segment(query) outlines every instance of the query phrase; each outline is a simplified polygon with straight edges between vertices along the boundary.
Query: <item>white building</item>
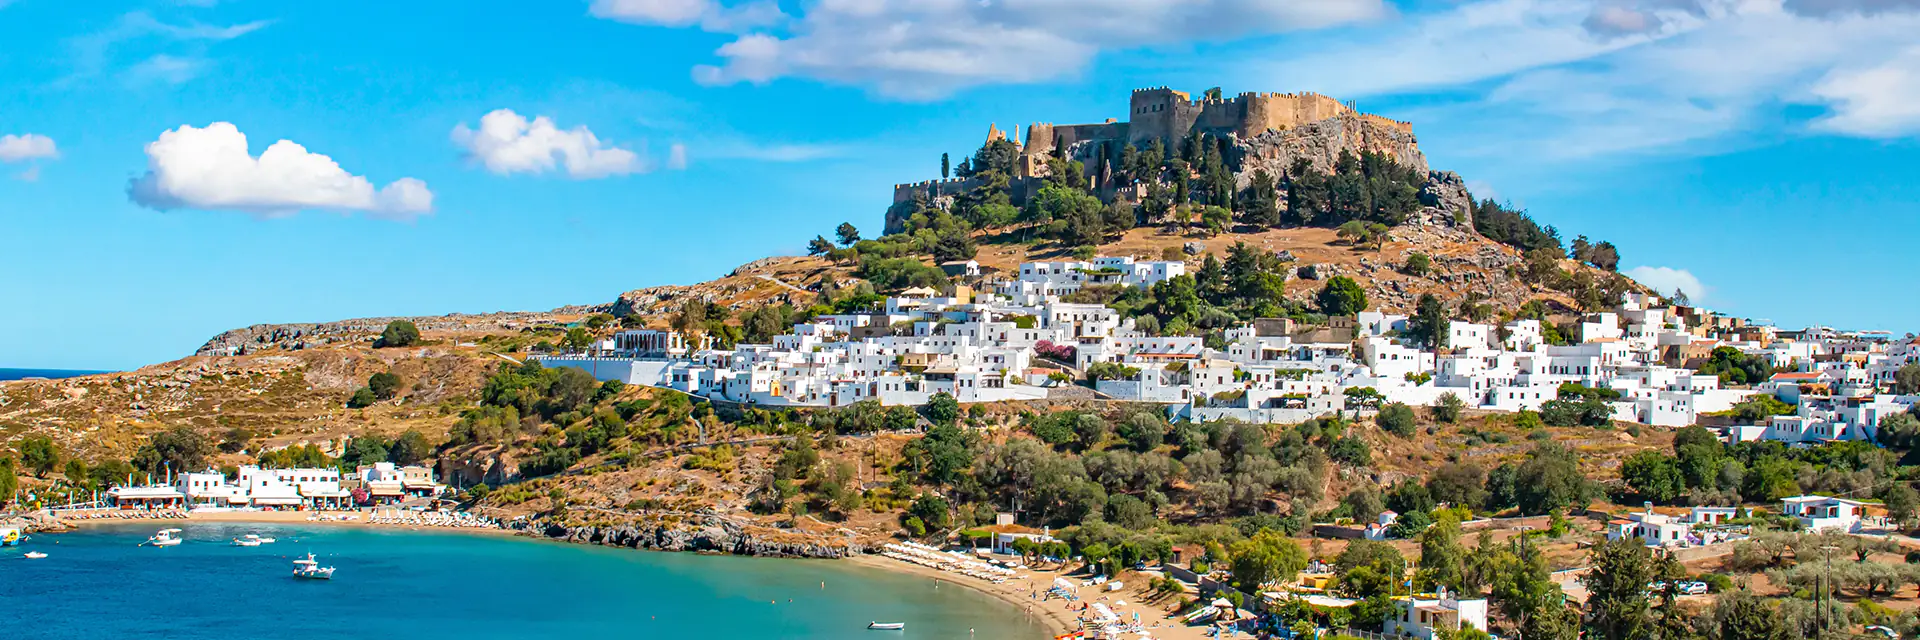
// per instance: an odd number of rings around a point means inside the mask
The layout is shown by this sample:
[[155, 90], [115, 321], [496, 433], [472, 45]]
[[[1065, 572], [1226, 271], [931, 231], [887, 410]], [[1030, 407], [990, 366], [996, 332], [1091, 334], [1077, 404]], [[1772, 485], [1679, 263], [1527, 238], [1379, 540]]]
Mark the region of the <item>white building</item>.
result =
[[1453, 631], [1469, 628], [1487, 631], [1488, 600], [1484, 599], [1461, 600], [1443, 591], [1436, 595], [1399, 596], [1394, 599], [1398, 612], [1384, 621], [1382, 632], [1390, 636], [1402, 635], [1423, 640], [1431, 640], [1437, 636], [1436, 631]]

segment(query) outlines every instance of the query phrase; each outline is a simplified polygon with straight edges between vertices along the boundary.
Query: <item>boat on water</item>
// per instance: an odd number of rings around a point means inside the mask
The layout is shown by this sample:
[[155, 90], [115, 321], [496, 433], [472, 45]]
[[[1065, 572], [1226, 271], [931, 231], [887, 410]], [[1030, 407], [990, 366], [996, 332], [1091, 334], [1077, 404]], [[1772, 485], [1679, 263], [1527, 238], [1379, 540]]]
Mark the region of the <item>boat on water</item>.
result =
[[255, 541], [261, 544], [271, 544], [276, 542], [275, 538], [269, 537], [264, 537], [257, 534], [246, 534], [243, 538]]
[[182, 531], [176, 528], [170, 528], [168, 529], [162, 529], [142, 543], [142, 545], [160, 547], [180, 545], [184, 540], [176, 535]]
[[313, 553], [308, 553], [305, 558], [293, 560], [294, 567], [292, 573], [292, 577], [299, 579], [330, 580], [335, 570], [335, 567], [322, 567], [314, 558]]
[[47, 557], [46, 553], [35, 551], [31, 551], [24, 554], [24, 557], [30, 559], [41, 559]]
[[0, 527], [0, 547], [9, 546], [16, 546], [26, 539], [19, 527]]
[[886, 623], [876, 622], [870, 622], [867, 628], [870, 630], [903, 630], [905, 626], [905, 622], [890, 622]]
[[233, 538], [231, 542], [232, 546], [245, 547], [257, 547], [261, 545], [261, 541], [253, 537], [248, 537], [246, 538]]

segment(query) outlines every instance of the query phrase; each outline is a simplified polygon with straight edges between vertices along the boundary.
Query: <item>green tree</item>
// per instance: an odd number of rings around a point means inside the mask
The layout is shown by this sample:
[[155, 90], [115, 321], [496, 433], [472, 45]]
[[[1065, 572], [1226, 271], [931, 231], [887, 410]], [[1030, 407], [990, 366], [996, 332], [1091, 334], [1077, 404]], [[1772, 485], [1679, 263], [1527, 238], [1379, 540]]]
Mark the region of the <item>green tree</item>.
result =
[[70, 484], [79, 487], [83, 487], [89, 484], [89, 476], [88, 469], [85, 463], [79, 459], [75, 458], [69, 460], [65, 466], [64, 475]]
[[836, 228], [837, 237], [841, 246], [851, 246], [861, 240], [859, 232], [850, 222], [844, 222]]
[[1712, 617], [1718, 640], [1787, 640], [1795, 635], [1784, 624], [1784, 616], [1764, 600], [1742, 588], [1721, 594], [1716, 602]]
[[388, 400], [396, 396], [401, 385], [401, 380], [397, 375], [390, 372], [381, 372], [372, 375], [368, 381], [367, 388], [371, 390], [377, 400]]
[[950, 177], [950, 172], [951, 166], [950, 161], [950, 157], [948, 153], [942, 153], [941, 158], [941, 173], [942, 179], [946, 179]]
[[372, 390], [366, 387], [361, 387], [354, 392], [349, 398], [346, 404], [347, 407], [356, 409], [363, 408], [370, 406], [377, 402], [378, 398]]
[[1316, 300], [1321, 312], [1326, 315], [1337, 317], [1351, 316], [1367, 309], [1368, 301], [1364, 290], [1353, 279], [1343, 276], [1336, 276], [1329, 279], [1317, 295]]
[[1910, 363], [1903, 366], [1894, 373], [1894, 387], [1896, 393], [1909, 395], [1914, 394], [1920, 394], [1920, 363]]
[[1536, 546], [1526, 546], [1522, 537], [1503, 558], [1498, 559], [1491, 590], [1492, 600], [1505, 618], [1512, 622], [1522, 640], [1574, 640], [1578, 634], [1578, 621], [1563, 604], [1565, 597], [1557, 583], [1553, 581], [1544, 556]]
[[579, 327], [574, 327], [567, 329], [560, 341], [560, 345], [563, 350], [570, 352], [582, 352], [592, 345], [594, 339], [587, 331]]
[[22, 463], [25, 467], [33, 472], [35, 476], [43, 478], [50, 472], [59, 467], [59, 452], [50, 437], [42, 435], [27, 436], [20, 441], [19, 448]]
[[1422, 588], [1444, 587], [1456, 593], [1466, 592], [1466, 574], [1467, 552], [1459, 540], [1461, 533], [1458, 522], [1448, 515], [1444, 515], [1419, 535], [1421, 553], [1417, 581]]
[[1623, 464], [1621, 472], [1622, 478], [1636, 493], [1647, 500], [1663, 504], [1670, 504], [1687, 490], [1685, 480], [1674, 459], [1656, 450], [1642, 450], [1629, 457]]
[[928, 419], [937, 425], [948, 426], [954, 425], [961, 412], [958, 402], [953, 396], [944, 392], [941, 392], [933, 395], [926, 406]]
[[386, 325], [375, 345], [376, 348], [391, 347], [408, 347], [417, 344], [421, 338], [421, 334], [417, 326], [409, 320], [393, 320]]
[[1202, 209], [1200, 220], [1209, 237], [1225, 232], [1232, 221], [1231, 212], [1223, 207], [1210, 205]]
[[1513, 487], [1515, 503], [1524, 515], [1536, 515], [1562, 511], [1570, 507], [1582, 506], [1594, 496], [1595, 488], [1580, 470], [1578, 454], [1550, 441], [1537, 445], [1515, 472]]
[[1263, 590], [1263, 585], [1276, 582], [1290, 582], [1295, 575], [1306, 567], [1308, 559], [1304, 550], [1294, 541], [1271, 529], [1262, 529], [1253, 536], [1234, 544], [1231, 550], [1230, 568], [1235, 585], [1243, 592], [1257, 593]]
[[18, 488], [18, 483], [15, 460], [11, 457], [5, 456], [0, 456], [0, 506], [11, 502]]
[[808, 256], [822, 256], [834, 250], [834, 245], [823, 236], [816, 236], [816, 238], [808, 242]]
[[1401, 437], [1410, 437], [1415, 434], [1417, 427], [1417, 418], [1411, 407], [1403, 403], [1394, 402], [1383, 406], [1376, 417], [1376, 422], [1382, 429]]
[[1458, 423], [1465, 407], [1465, 402], [1458, 396], [1451, 392], [1442, 393], [1433, 406], [1432, 411], [1436, 420], [1450, 424]]
[[399, 465], [410, 465], [417, 464], [425, 459], [432, 449], [423, 434], [417, 430], [409, 429], [394, 440], [388, 452], [387, 457], [393, 463]]
[[132, 467], [151, 476], [158, 476], [168, 470], [176, 472], [207, 468], [207, 458], [215, 449], [204, 436], [188, 426], [177, 426], [165, 431], [153, 434], [146, 443], [137, 450], [132, 460]]
[[1636, 640], [1651, 637], [1650, 604], [1645, 586], [1657, 576], [1649, 549], [1636, 538], [1626, 538], [1596, 543], [1589, 553], [1590, 570], [1579, 579], [1589, 592], [1582, 626], [1586, 637], [1607, 640]]
[[1450, 321], [1445, 304], [1432, 294], [1422, 294], [1417, 300], [1415, 314], [1407, 320], [1407, 335], [1420, 344], [1435, 348], [1444, 348], [1448, 346], [1450, 330]]

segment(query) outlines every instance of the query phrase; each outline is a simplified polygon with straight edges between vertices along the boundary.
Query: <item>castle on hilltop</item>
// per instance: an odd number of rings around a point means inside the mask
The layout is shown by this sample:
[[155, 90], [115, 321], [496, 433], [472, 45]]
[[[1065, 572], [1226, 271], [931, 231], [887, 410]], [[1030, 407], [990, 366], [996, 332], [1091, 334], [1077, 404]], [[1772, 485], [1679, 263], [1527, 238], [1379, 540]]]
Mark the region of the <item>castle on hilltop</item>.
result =
[[[1038, 123], [1027, 126], [1024, 142], [991, 125], [986, 142], [1005, 139], [1020, 146], [1013, 187], [1016, 202], [1048, 173], [1048, 160], [1056, 157], [1087, 162], [1094, 189], [1106, 192], [1118, 185], [1100, 184], [1102, 171], [1094, 165], [1113, 162], [1125, 144], [1143, 148], [1157, 140], [1175, 150], [1181, 140], [1198, 133], [1244, 145], [1275, 132], [1286, 133], [1331, 123], [1357, 132], [1352, 135], [1333, 135], [1336, 140], [1311, 146], [1330, 148], [1334, 146], [1380, 150], [1404, 161], [1417, 153], [1410, 123], [1359, 112], [1351, 105], [1317, 93], [1243, 93], [1227, 99], [1214, 88], [1195, 100], [1190, 94], [1165, 87], [1135, 89], [1131, 95], [1127, 122], [1111, 118], [1102, 123], [1065, 125]], [[973, 187], [971, 178], [954, 178], [895, 185], [895, 204], [920, 196], [935, 199], [963, 192]], [[1253, 152], [1254, 160], [1271, 161], [1290, 152], [1267, 149]], [[1308, 153], [1309, 158], [1319, 164], [1321, 154]], [[1424, 157], [1418, 163], [1424, 171]]]

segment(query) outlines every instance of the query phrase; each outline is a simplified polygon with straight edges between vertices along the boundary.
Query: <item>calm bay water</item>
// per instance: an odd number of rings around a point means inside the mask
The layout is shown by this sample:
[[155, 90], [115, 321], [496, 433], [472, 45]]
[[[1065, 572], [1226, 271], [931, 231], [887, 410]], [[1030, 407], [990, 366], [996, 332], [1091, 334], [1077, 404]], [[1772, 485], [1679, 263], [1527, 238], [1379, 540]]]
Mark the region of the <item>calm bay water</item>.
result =
[[[778, 560], [645, 552], [490, 536], [352, 528], [224, 523], [149, 524], [97, 526], [66, 534], [37, 536], [22, 547], [0, 549], [0, 603], [8, 639], [189, 638], [333, 639], [368, 634], [424, 640], [441, 639], [595, 637], [749, 639], [1042, 639], [1046, 632], [1006, 604], [949, 584], [937, 590], [931, 580], [828, 561]], [[310, 552], [338, 570], [332, 582], [290, 579], [291, 558]], [[187, 543], [171, 548], [138, 547], [139, 541], [165, 525], [183, 528]], [[278, 538], [277, 543], [254, 548], [232, 547], [227, 541], [248, 532]], [[903, 632], [867, 631], [864, 625], [873, 620], [907, 622]], [[30, 560], [19, 557], [27, 549], [47, 552], [49, 558]]]

